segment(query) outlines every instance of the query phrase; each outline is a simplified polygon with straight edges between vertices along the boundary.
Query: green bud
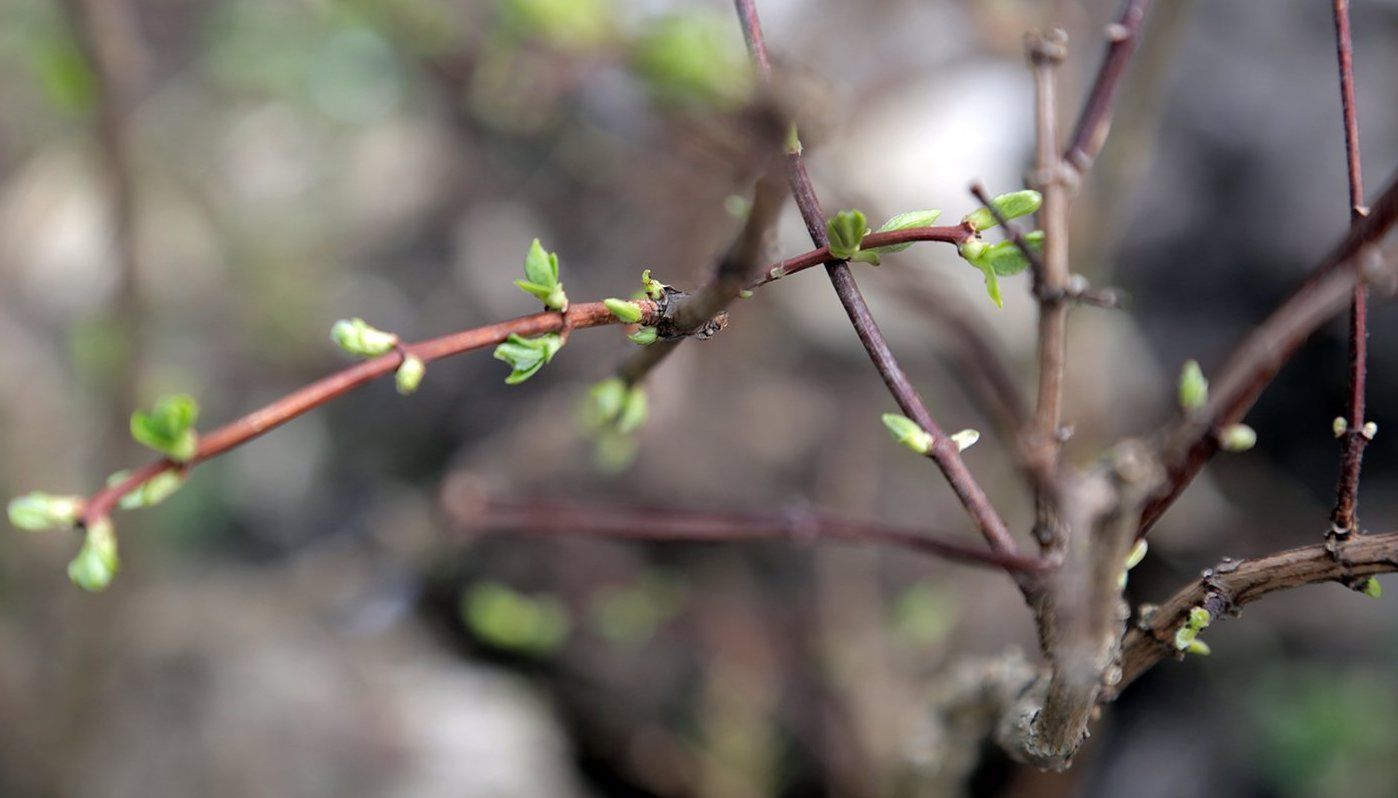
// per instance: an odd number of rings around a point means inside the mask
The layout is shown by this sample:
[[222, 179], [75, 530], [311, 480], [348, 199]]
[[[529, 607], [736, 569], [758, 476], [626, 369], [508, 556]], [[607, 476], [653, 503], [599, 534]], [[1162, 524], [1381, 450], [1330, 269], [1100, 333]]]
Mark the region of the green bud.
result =
[[1178, 629], [1174, 638], [1174, 644], [1176, 649], [1181, 651], [1187, 649], [1195, 640], [1198, 634], [1198, 629], [1192, 626], [1185, 624]]
[[548, 363], [563, 345], [563, 339], [558, 335], [551, 332], [531, 338], [525, 338], [513, 333], [494, 350], [494, 357], [511, 365], [513, 371], [506, 379], [506, 383], [512, 385], [520, 383], [530, 378], [544, 365]]
[[109, 585], [119, 569], [119, 562], [116, 537], [110, 519], [102, 518], [91, 523], [87, 528], [84, 544], [68, 567], [68, 577], [80, 588], [93, 592], [102, 591]]
[[[991, 200], [991, 204], [1005, 220], [1010, 220], [1033, 213], [1038, 209], [1042, 203], [1042, 194], [1033, 190], [1023, 190], [997, 196]], [[969, 224], [974, 230], [981, 231], [995, 227], [998, 223], [990, 208], [983, 206], [963, 217], [963, 223]]]
[[646, 296], [653, 300], [660, 300], [669, 286], [651, 277], [652, 270], [648, 269], [643, 271], [641, 279], [643, 290]]
[[535, 238], [527, 252], [524, 264], [525, 280], [514, 280], [517, 287], [538, 299], [550, 310], [567, 311], [568, 299], [559, 280], [559, 261], [557, 255], [544, 250], [539, 240]]
[[658, 337], [658, 328], [646, 326], [640, 328], [635, 332], [628, 336], [629, 340], [641, 346], [647, 346], [655, 342]]
[[1127, 558], [1125, 566], [1128, 571], [1134, 568], [1142, 562], [1148, 551], [1148, 544], [1145, 538], [1141, 538], [1136, 542]]
[[974, 429], [965, 429], [951, 435], [950, 439], [957, 447], [959, 451], [964, 451], [974, 445], [980, 439], [980, 433]]
[[1208, 644], [1201, 640], [1196, 639], [1189, 642], [1185, 649], [1186, 653], [1201, 656], [1207, 656], [1211, 654], [1211, 649]]
[[1221, 448], [1229, 452], [1244, 452], [1254, 447], [1257, 441], [1257, 434], [1249, 425], [1239, 423], [1231, 425], [1220, 431], [1218, 438]]
[[1336, 417], [1332, 423], [1332, 430], [1335, 438], [1341, 438], [1348, 430], [1348, 421], [1343, 417]]
[[985, 282], [987, 293], [997, 307], [1003, 308], [1003, 300], [998, 283], [998, 277], [993, 260], [994, 247], [978, 239], [970, 239], [959, 246], [958, 253], [975, 268], [982, 272]]
[[1361, 435], [1368, 440], [1373, 440], [1376, 436], [1378, 428], [1376, 422], [1369, 421], [1364, 424], [1361, 429]]
[[[119, 502], [119, 508], [129, 510], [155, 506], [177, 491], [183, 484], [185, 476], [178, 470], [171, 469], [160, 472], [124, 495]], [[107, 484], [110, 487], [121, 483], [129, 476], [129, 472], [120, 471], [108, 477]]]
[[1180, 375], [1178, 391], [1180, 407], [1187, 412], [1203, 407], [1208, 398], [1208, 382], [1196, 360], [1190, 359], [1185, 362]]
[[882, 417], [883, 423], [896, 441], [920, 455], [926, 455], [930, 452], [933, 442], [933, 437], [911, 419], [899, 414], [885, 413]]
[[648, 418], [648, 399], [644, 388], [636, 384], [628, 390], [616, 422], [616, 430], [624, 435], [632, 432], [640, 428]]
[[788, 128], [785, 144], [785, 150], [788, 155], [799, 155], [803, 152], [803, 147], [799, 137], [798, 130], [796, 125], [793, 121]]
[[11, 524], [18, 528], [34, 531], [74, 526], [83, 509], [84, 499], [79, 496], [56, 495], [35, 491], [13, 499], [8, 504], [8, 517]]
[[603, 300], [604, 304], [611, 313], [623, 323], [632, 324], [639, 322], [643, 315], [640, 307], [632, 302], [616, 298], [608, 298]]
[[742, 289], [739, 293], [739, 298], [746, 299], [751, 298], [754, 294], [753, 290], [746, 289]]
[[342, 349], [350, 354], [361, 357], [371, 357], [381, 355], [391, 350], [400, 340], [395, 334], [379, 330], [369, 325], [361, 318], [338, 320], [332, 327], [331, 338]]
[[1376, 577], [1370, 577], [1363, 583], [1361, 591], [1367, 596], [1374, 599], [1379, 599], [1382, 595], [1382, 589], [1380, 584]]
[[1212, 615], [1208, 610], [1201, 606], [1191, 608], [1188, 614], [1188, 625], [1196, 630], [1200, 630], [1209, 626], [1212, 620]]
[[827, 221], [826, 228], [829, 250], [832, 257], [842, 260], [852, 259], [859, 251], [861, 242], [868, 231], [867, 220], [864, 214], [857, 210], [845, 210], [837, 213]]
[[487, 582], [475, 585], [462, 596], [460, 609], [464, 621], [473, 633], [488, 644], [501, 648], [537, 656], [556, 650], [567, 639], [571, 624], [567, 609], [556, 597], [548, 596], [536, 598], [519, 593], [499, 583]]
[[420, 385], [425, 374], [425, 362], [416, 355], [408, 354], [395, 372], [395, 385], [398, 392], [402, 395], [406, 396], [415, 392]]
[[130, 430], [133, 438], [139, 443], [165, 455], [178, 462], [185, 462], [193, 457], [197, 449], [197, 434], [193, 427], [198, 418], [199, 407], [195, 398], [185, 394], [161, 396], [150, 413], [138, 410], [131, 415]]

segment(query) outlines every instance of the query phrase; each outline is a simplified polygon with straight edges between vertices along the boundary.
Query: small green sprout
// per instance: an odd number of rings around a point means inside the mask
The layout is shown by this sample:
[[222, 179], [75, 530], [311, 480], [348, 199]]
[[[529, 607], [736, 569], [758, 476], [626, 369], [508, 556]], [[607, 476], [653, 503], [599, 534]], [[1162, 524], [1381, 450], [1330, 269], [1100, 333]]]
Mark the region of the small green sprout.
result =
[[[121, 497], [118, 505], [121, 509], [128, 510], [152, 507], [163, 501], [182, 487], [185, 477], [180, 471], [171, 469], [163, 471], [150, 478]], [[129, 477], [129, 472], [124, 470], [112, 474], [107, 480], [108, 487], [117, 486]]]
[[801, 142], [796, 124], [793, 121], [788, 127], [785, 143], [785, 150], [788, 155], [801, 155], [803, 151], [803, 146]]
[[1335, 438], [1341, 438], [1348, 430], [1348, 421], [1343, 417], [1336, 417], [1332, 422], [1332, 431]]
[[655, 342], [658, 337], [658, 330], [654, 327], [645, 326], [640, 328], [635, 332], [628, 336], [629, 340], [641, 346], [647, 346]]
[[885, 412], [882, 416], [882, 421], [894, 439], [901, 444], [920, 455], [927, 455], [931, 450], [933, 442], [932, 436], [913, 420], [903, 415]]
[[360, 357], [372, 357], [384, 354], [393, 349], [400, 342], [397, 335], [377, 329], [368, 324], [362, 318], [340, 319], [332, 326], [331, 339], [342, 349], [350, 354]]
[[497, 582], [486, 582], [473, 586], [462, 595], [460, 607], [462, 618], [472, 633], [491, 646], [534, 656], [550, 653], [562, 645], [569, 635], [571, 623], [566, 607], [554, 596], [530, 597]]
[[199, 407], [195, 398], [185, 394], [162, 396], [150, 412], [137, 411], [132, 414], [130, 421], [130, 430], [133, 438], [139, 443], [165, 455], [178, 462], [186, 462], [193, 457], [197, 449], [197, 434], [193, 427], [198, 418]]
[[1146, 555], [1148, 550], [1148, 542], [1143, 538], [1137, 540], [1127, 558], [1124, 567], [1119, 576], [1118, 583], [1118, 589], [1120, 590], [1125, 588], [1128, 582], [1128, 573], [1142, 561]]
[[70, 580], [79, 587], [90, 592], [100, 592], [109, 585], [119, 569], [119, 560], [114, 529], [109, 519], [101, 518], [90, 523], [87, 528], [84, 542], [78, 553], [70, 563], [67, 570]]
[[826, 229], [829, 251], [832, 257], [842, 260], [853, 260], [860, 251], [860, 244], [869, 231], [865, 215], [857, 210], [843, 210], [831, 217], [827, 222]]
[[642, 273], [641, 279], [642, 285], [645, 296], [653, 300], [659, 300], [665, 295], [665, 289], [670, 286], [652, 278], [652, 270], [646, 268]]
[[407, 396], [415, 392], [420, 385], [425, 374], [425, 363], [418, 355], [407, 354], [395, 372], [395, 387], [400, 395]]
[[1180, 407], [1187, 412], [1199, 409], [1207, 402], [1209, 384], [1196, 360], [1190, 359], [1185, 362], [1181, 371], [1178, 388], [1178, 395]]
[[1212, 618], [1211, 612], [1201, 606], [1190, 608], [1185, 622], [1175, 633], [1174, 644], [1177, 650], [1198, 655], [1208, 655], [1210, 651], [1209, 647], [1204, 642], [1197, 639], [1199, 632], [1210, 625]]
[[993, 260], [994, 246], [973, 238], [960, 245], [958, 249], [959, 254], [971, 265], [983, 273], [987, 293], [997, 307], [1003, 308], [1003, 299], [998, 282], [998, 275]]
[[1257, 434], [1254, 429], [1247, 425], [1239, 423], [1231, 425], [1221, 430], [1218, 436], [1218, 440], [1222, 449], [1229, 452], [1244, 452], [1254, 447], [1257, 441]]
[[494, 350], [494, 357], [509, 364], [513, 369], [506, 379], [506, 383], [512, 385], [521, 383], [530, 378], [549, 362], [564, 344], [563, 339], [556, 333], [547, 333], [531, 338], [525, 338], [516, 334], [511, 334], [508, 339]]
[[641, 309], [636, 303], [616, 298], [607, 298], [602, 301], [607, 309], [620, 321], [627, 324], [636, 324], [642, 319], [643, 314]]
[[1381, 598], [1382, 594], [1382, 588], [1377, 578], [1371, 576], [1362, 583], [1361, 592], [1368, 597], [1375, 599]]
[[[1042, 203], [1042, 194], [1033, 190], [1024, 190], [995, 196], [990, 203], [1006, 221], [1033, 213], [1038, 210]], [[963, 217], [963, 222], [977, 231], [983, 231], [997, 226], [999, 222], [988, 207], [982, 206]]]
[[974, 429], [965, 429], [949, 436], [951, 441], [956, 445], [959, 451], [964, 451], [974, 445], [980, 438], [980, 432]]
[[532, 241], [525, 258], [524, 265], [525, 279], [515, 279], [515, 285], [525, 292], [540, 300], [548, 310], [567, 311], [568, 299], [559, 280], [559, 260], [556, 253], [546, 252], [537, 238]]
[[76, 496], [56, 495], [35, 491], [13, 499], [8, 504], [8, 517], [12, 525], [18, 528], [33, 531], [72, 527], [76, 522], [83, 509], [84, 497]]

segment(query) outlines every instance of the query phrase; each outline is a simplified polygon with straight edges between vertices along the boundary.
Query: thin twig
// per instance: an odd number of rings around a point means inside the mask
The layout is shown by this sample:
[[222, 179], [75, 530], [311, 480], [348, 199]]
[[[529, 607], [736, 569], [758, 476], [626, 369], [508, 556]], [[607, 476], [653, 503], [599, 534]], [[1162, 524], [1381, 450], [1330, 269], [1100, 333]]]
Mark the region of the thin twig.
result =
[[785, 540], [801, 543], [834, 542], [891, 546], [963, 563], [1025, 573], [1036, 573], [1044, 567], [1043, 561], [1020, 555], [993, 552], [952, 538], [871, 522], [857, 522], [806, 509], [770, 512], [712, 512], [669, 507], [635, 507], [555, 500], [512, 500], [482, 495], [470, 480], [456, 480], [445, 488], [443, 506], [454, 523], [468, 530], [495, 531], [507, 530], [529, 535], [614, 538], [651, 541], [734, 542]]
[[[1014, 553], [1017, 548], [1005, 524], [961, 459], [958, 446], [943, 433], [890, 349], [855, 281], [846, 261], [827, 263], [827, 272], [838, 297], [868, 354], [898, 404], [907, 416], [933, 436], [933, 444], [928, 456], [936, 463], [994, 551], [1004, 554]], [[826, 247], [825, 218], [798, 147], [788, 149], [789, 179], [793, 195], [814, 246]], [[748, 48], [763, 80], [770, 83], [771, 69], [754, 0], [734, 0]]]
[[[1348, 385], [1349, 399], [1348, 428], [1342, 436], [1341, 471], [1337, 486], [1336, 503], [1332, 513], [1332, 535], [1342, 536], [1359, 531], [1356, 508], [1363, 454], [1368, 440], [1364, 433], [1366, 399], [1368, 287], [1360, 280], [1354, 286], [1351, 300], [1348, 345]], [[1356, 108], [1348, 0], [1333, 0], [1333, 10], [1347, 166], [1351, 223], [1355, 224], [1366, 215]]]
[[1151, 0], [1126, 0], [1119, 19], [1107, 28], [1108, 47], [1064, 155], [1064, 162], [1080, 175], [1088, 170], [1105, 143], [1110, 127], [1115, 96], [1140, 37], [1140, 34]]

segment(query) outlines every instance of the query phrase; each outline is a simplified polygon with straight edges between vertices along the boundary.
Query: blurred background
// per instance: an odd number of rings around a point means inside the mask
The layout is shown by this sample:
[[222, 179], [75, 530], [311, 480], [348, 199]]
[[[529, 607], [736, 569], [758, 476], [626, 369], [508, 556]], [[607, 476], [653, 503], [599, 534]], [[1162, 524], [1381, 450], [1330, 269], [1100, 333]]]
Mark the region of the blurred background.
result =
[[[615, 328], [577, 334], [550, 366], [519, 387], [485, 351], [431, 365], [416, 396], [376, 383], [203, 467], [162, 507], [117, 517], [125, 570], [106, 594], [83, 594], [63, 574], [77, 542], [58, 534], [0, 534], [0, 796], [423, 796], [1384, 795], [1398, 778], [1398, 617], [1385, 605], [1333, 584], [1273, 597], [1208, 633], [1214, 656], [1162, 664], [1108, 708], [1070, 774], [1042, 775], [929, 723], [935, 697], [964, 658], [1035, 649], [1030, 618], [1008, 578], [899, 552], [841, 546], [632, 544], [483, 533], [460, 496], [732, 511], [813, 509], [975, 538], [941, 477], [887, 440], [878, 416], [894, 408], [817, 269], [740, 302], [722, 335], [683, 347], [650, 380], [651, 421], [630, 441], [599, 446], [576, 422], [578, 400], [634, 347]], [[752, 174], [740, 121], [752, 88], [732, 7], [717, 0], [0, 0], [0, 489], [85, 494], [146, 456], [126, 435], [128, 413], [173, 390], [197, 395], [208, 430], [347, 363], [326, 336], [333, 320], [354, 315], [415, 340], [535, 311], [537, 304], [510, 285], [534, 236], [557, 253], [573, 300], [629, 295], [645, 267], [679, 288], [696, 287], [739, 225]], [[1073, 270], [1130, 295], [1126, 311], [1080, 308], [1072, 319], [1068, 417], [1077, 427], [1068, 453], [1085, 464], [1117, 436], [1147, 433], [1172, 416], [1174, 375], [1190, 356], [1209, 370], [1339, 239], [1349, 219], [1329, 3], [1157, 2], [1124, 90], [1111, 139], [1075, 208]], [[1020, 35], [1053, 24], [1070, 33], [1061, 111], [1069, 126], [1095, 67], [1116, 2], [766, 0], [763, 23], [827, 211], [858, 206], [876, 223], [906, 209], [939, 208], [952, 223], [974, 205], [965, 187], [980, 178], [994, 194], [1020, 187], [1031, 153], [1031, 86]], [[1261, 437], [1253, 452], [1220, 457], [1161, 523], [1129, 587], [1134, 601], [1159, 601], [1215, 562], [1318, 541], [1328, 525], [1338, 451], [1329, 427], [1345, 396], [1342, 321], [1308, 342], [1247, 419]], [[984, 327], [1031, 386], [1035, 312], [1024, 276], [1004, 280], [1004, 310], [987, 301], [980, 277], [944, 245], [923, 244], [856, 272], [892, 342], [944, 426], [986, 433], [967, 461], [1015, 530], [1028, 530], [1033, 511], [985, 399], [971, 389], [940, 316], [953, 311]], [[1361, 136], [1371, 197], [1398, 165], [1398, 3], [1382, 0], [1353, 9]], [[1383, 433], [1367, 451], [1360, 517], [1375, 532], [1398, 526], [1398, 450]], [[1370, 413], [1386, 431], [1398, 388], [1398, 314], [1379, 306], [1372, 318]], [[810, 249], [795, 209], [787, 207], [772, 260]]]

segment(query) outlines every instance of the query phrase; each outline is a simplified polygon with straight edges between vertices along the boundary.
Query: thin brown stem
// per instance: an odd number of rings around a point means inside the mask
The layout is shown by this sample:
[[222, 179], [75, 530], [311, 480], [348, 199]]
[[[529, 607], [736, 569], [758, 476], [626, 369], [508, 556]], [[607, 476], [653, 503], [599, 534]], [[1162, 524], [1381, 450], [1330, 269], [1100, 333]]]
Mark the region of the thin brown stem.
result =
[[858, 522], [803, 508], [772, 512], [716, 512], [667, 507], [635, 507], [555, 500], [512, 500], [482, 495], [469, 480], [460, 480], [446, 487], [443, 504], [447, 513], [457, 525], [467, 530], [515, 532], [543, 536], [616, 538], [631, 540], [718, 543], [785, 540], [800, 543], [831, 542], [892, 546], [962, 563], [1023, 573], [1036, 573], [1045, 567], [1042, 561], [1020, 555], [994, 552], [953, 539], [950, 535], [933, 536], [923, 530], [912, 530], [871, 522]]
[[[934, 437], [929, 457], [936, 463], [994, 551], [1004, 554], [1014, 553], [1017, 548], [1005, 524], [961, 459], [958, 447], [941, 430], [890, 349], [845, 261], [827, 263], [827, 272], [837, 295], [871, 360], [904, 413]], [[826, 247], [825, 218], [798, 147], [788, 151], [789, 180], [793, 195], [813, 244], [818, 247]], [[770, 83], [771, 69], [754, 0], [735, 0], [748, 48], [763, 80]]]
[[[1348, 334], [1348, 428], [1342, 436], [1341, 466], [1335, 507], [1332, 512], [1332, 534], [1340, 536], [1359, 531], [1356, 509], [1363, 454], [1368, 438], [1364, 435], [1367, 362], [1368, 285], [1360, 280], [1352, 290]], [[1332, 0], [1346, 155], [1351, 223], [1355, 224], [1366, 215], [1356, 107], [1348, 0]]]
[[1114, 101], [1127, 66], [1139, 40], [1142, 28], [1151, 0], [1126, 0], [1119, 19], [1107, 28], [1107, 49], [1064, 155], [1067, 165], [1081, 174], [1088, 170], [1105, 143], [1110, 128]]

